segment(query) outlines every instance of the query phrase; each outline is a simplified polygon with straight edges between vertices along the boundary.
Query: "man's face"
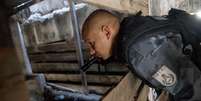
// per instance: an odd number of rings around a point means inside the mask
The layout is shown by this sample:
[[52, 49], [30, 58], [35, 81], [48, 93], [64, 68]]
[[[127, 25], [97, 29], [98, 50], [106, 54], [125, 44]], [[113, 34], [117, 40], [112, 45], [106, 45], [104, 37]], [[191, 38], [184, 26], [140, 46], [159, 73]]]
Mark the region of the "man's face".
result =
[[84, 37], [85, 42], [86, 42], [89, 47], [90, 51], [90, 55], [94, 56], [98, 58], [100, 58], [104, 60], [108, 59], [111, 55], [111, 51], [112, 43], [111, 37], [108, 37], [108, 34], [111, 34], [106, 31], [102, 30], [98, 31], [97, 30], [95, 31], [89, 31]]

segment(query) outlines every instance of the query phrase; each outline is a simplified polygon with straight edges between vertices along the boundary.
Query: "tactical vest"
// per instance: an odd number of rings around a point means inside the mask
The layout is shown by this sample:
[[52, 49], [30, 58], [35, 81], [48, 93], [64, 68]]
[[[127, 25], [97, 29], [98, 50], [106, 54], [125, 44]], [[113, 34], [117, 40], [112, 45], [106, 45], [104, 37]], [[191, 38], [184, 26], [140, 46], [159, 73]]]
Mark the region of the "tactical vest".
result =
[[[201, 87], [197, 85], [201, 82], [201, 73], [197, 67], [198, 66], [200, 67], [199, 61], [200, 57], [199, 39], [201, 39], [199, 36], [199, 32], [201, 32], [201, 27], [200, 29], [192, 23], [189, 23], [193, 20], [198, 20], [193, 18], [189, 15], [183, 11], [177, 10], [173, 9], [175, 10], [171, 10], [169, 16], [165, 17], [159, 17], [141, 16], [137, 15], [133, 16], [129, 16], [122, 21], [119, 33], [118, 39], [118, 43], [119, 57], [125, 60], [129, 65], [130, 70], [140, 78], [147, 84], [157, 89], [161, 89], [165, 90], [169, 92], [173, 95], [173, 99], [177, 101], [180, 100], [189, 99], [200, 100], [197, 94], [200, 94], [194, 89], [199, 89], [201, 92]], [[190, 46], [188, 45], [192, 46], [192, 51], [185, 53], [186, 46]], [[184, 16], [183, 20], [180, 19]], [[201, 24], [194, 21], [197, 24]], [[191, 62], [192, 59], [194, 63]]]
[[[198, 16], [188, 14], [187, 12], [181, 10], [171, 9], [169, 12], [168, 19], [175, 23], [175, 26], [180, 30], [182, 37], [184, 46], [183, 50], [185, 55], [190, 55], [190, 56], [193, 61], [199, 68], [201, 71], [201, 42], [200, 44], [201, 40], [201, 18], [196, 17]], [[188, 46], [190, 46], [193, 48], [189, 50], [191, 51], [186, 53], [185, 52], [185, 48], [189, 48]]]

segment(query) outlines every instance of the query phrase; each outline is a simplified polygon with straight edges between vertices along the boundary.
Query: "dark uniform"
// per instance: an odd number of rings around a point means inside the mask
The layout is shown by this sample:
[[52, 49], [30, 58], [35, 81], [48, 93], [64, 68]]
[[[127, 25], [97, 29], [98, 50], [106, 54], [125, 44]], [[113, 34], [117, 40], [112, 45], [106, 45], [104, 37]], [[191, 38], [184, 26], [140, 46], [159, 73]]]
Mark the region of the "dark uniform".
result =
[[[119, 59], [123, 60], [128, 64], [131, 71], [140, 78], [147, 84], [152, 87], [158, 90], [163, 90], [167, 91], [171, 94], [170, 99], [174, 101], [201, 101], [201, 73], [199, 69], [200, 65], [199, 66], [200, 61], [199, 60], [201, 56], [198, 51], [200, 46], [199, 39], [199, 30], [195, 28], [193, 21], [195, 20], [196, 24], [197, 19], [194, 19], [194, 16], [190, 15], [183, 11], [173, 9], [169, 12], [169, 16], [165, 17], [159, 17], [141, 16], [137, 15], [133, 16], [129, 16], [122, 21], [120, 29], [118, 36], [118, 41], [116, 45], [117, 46], [114, 53], [119, 53], [115, 54]], [[201, 21], [197, 24], [201, 26]], [[186, 25], [189, 28], [185, 28], [185, 23]], [[186, 22], [185, 20], [190, 20]], [[186, 23], [189, 22], [190, 24]]]

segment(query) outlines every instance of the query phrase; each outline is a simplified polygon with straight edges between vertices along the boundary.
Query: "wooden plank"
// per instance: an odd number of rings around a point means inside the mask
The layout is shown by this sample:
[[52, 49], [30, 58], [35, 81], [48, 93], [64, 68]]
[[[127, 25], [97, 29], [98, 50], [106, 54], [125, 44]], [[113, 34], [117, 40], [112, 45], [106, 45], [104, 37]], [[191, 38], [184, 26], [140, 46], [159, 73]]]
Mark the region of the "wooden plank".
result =
[[[32, 66], [33, 72], [38, 73], [55, 73], [70, 72], [79, 72], [79, 68], [80, 68], [78, 64], [76, 63], [32, 63]], [[108, 64], [107, 66], [97, 65], [99, 64], [94, 64], [86, 71], [89, 72], [105, 72], [103, 73], [107, 72], [122, 73], [128, 72], [128, 68], [122, 65], [113, 63], [114, 64]]]
[[120, 81], [120, 82], [117, 86], [110, 91], [105, 97], [103, 97], [102, 101], [136, 101], [134, 100], [134, 96], [135, 96], [140, 85], [142, 81], [137, 78], [130, 72]]
[[[89, 74], [91, 75], [86, 75], [86, 76], [88, 83], [100, 84], [111, 85], [115, 84], [119, 82], [122, 76], [120, 75], [95, 75]], [[46, 81], [50, 81], [63, 82], [70, 82], [81, 83], [81, 78], [80, 74], [44, 74], [46, 79], [48, 80]]]
[[46, 54], [45, 53], [43, 54], [29, 55], [32, 62], [57, 62], [72, 61], [76, 61], [77, 60], [76, 53], [74, 52], [70, 53], [60, 53]]
[[[92, 93], [101, 94], [101, 95], [106, 93], [110, 88], [110, 86], [104, 86], [92, 85], [88, 85], [88, 89], [90, 93]], [[75, 84], [71, 84], [59, 83], [55, 83], [55, 84], [63, 86], [67, 88], [69, 88], [79, 92], [82, 92], [83, 90], [83, 86], [81, 85]]]
[[[43, 44], [31, 46], [27, 47], [28, 51], [28, 53], [32, 54], [35, 53], [51, 52], [59, 52], [70, 51], [74, 51], [76, 50], [75, 46], [75, 42], [74, 44], [73, 40], [69, 40], [71, 41], [64, 41], [58, 42], [47, 44]], [[86, 44], [82, 43], [83, 49], [84, 50], [88, 49], [86, 48]]]
[[[64, 62], [73, 61], [77, 61], [77, 54], [74, 52], [63, 52], [65, 53], [61, 52], [63, 53], [48, 53], [34, 54], [29, 55], [31, 61], [34, 62]], [[87, 55], [86, 51], [84, 54], [84, 58], [86, 61], [89, 57], [89, 55]]]
[[144, 15], [148, 15], [148, 0], [106, 0], [102, 1], [98, 0], [82, 0], [85, 2], [96, 5], [104, 7], [110, 8], [114, 10], [116, 10], [123, 13], [130, 13], [134, 14], [139, 11], [141, 10], [142, 11]]

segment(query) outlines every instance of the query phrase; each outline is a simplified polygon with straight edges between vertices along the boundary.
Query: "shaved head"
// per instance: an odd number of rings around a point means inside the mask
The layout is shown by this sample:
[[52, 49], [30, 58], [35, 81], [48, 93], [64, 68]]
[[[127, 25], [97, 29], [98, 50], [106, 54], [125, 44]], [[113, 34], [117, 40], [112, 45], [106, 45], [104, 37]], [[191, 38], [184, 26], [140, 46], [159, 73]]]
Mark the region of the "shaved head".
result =
[[112, 48], [117, 32], [118, 34], [120, 24], [119, 21], [118, 17], [115, 16], [115, 15], [108, 11], [101, 9], [99, 9], [90, 14], [86, 20], [85, 21], [82, 28], [82, 35], [85, 41], [88, 45], [90, 50], [90, 54], [96, 57], [98, 57], [104, 59], [104, 60], [110, 57], [112, 53]]
[[115, 28], [116, 27], [118, 27], [119, 20], [117, 16], [116, 16], [110, 12], [106, 10], [102, 9], [98, 9], [100, 10], [97, 10], [91, 13], [85, 21], [82, 28], [82, 33], [84, 37], [89, 31], [94, 30], [100, 30], [102, 25], [108, 25]]

